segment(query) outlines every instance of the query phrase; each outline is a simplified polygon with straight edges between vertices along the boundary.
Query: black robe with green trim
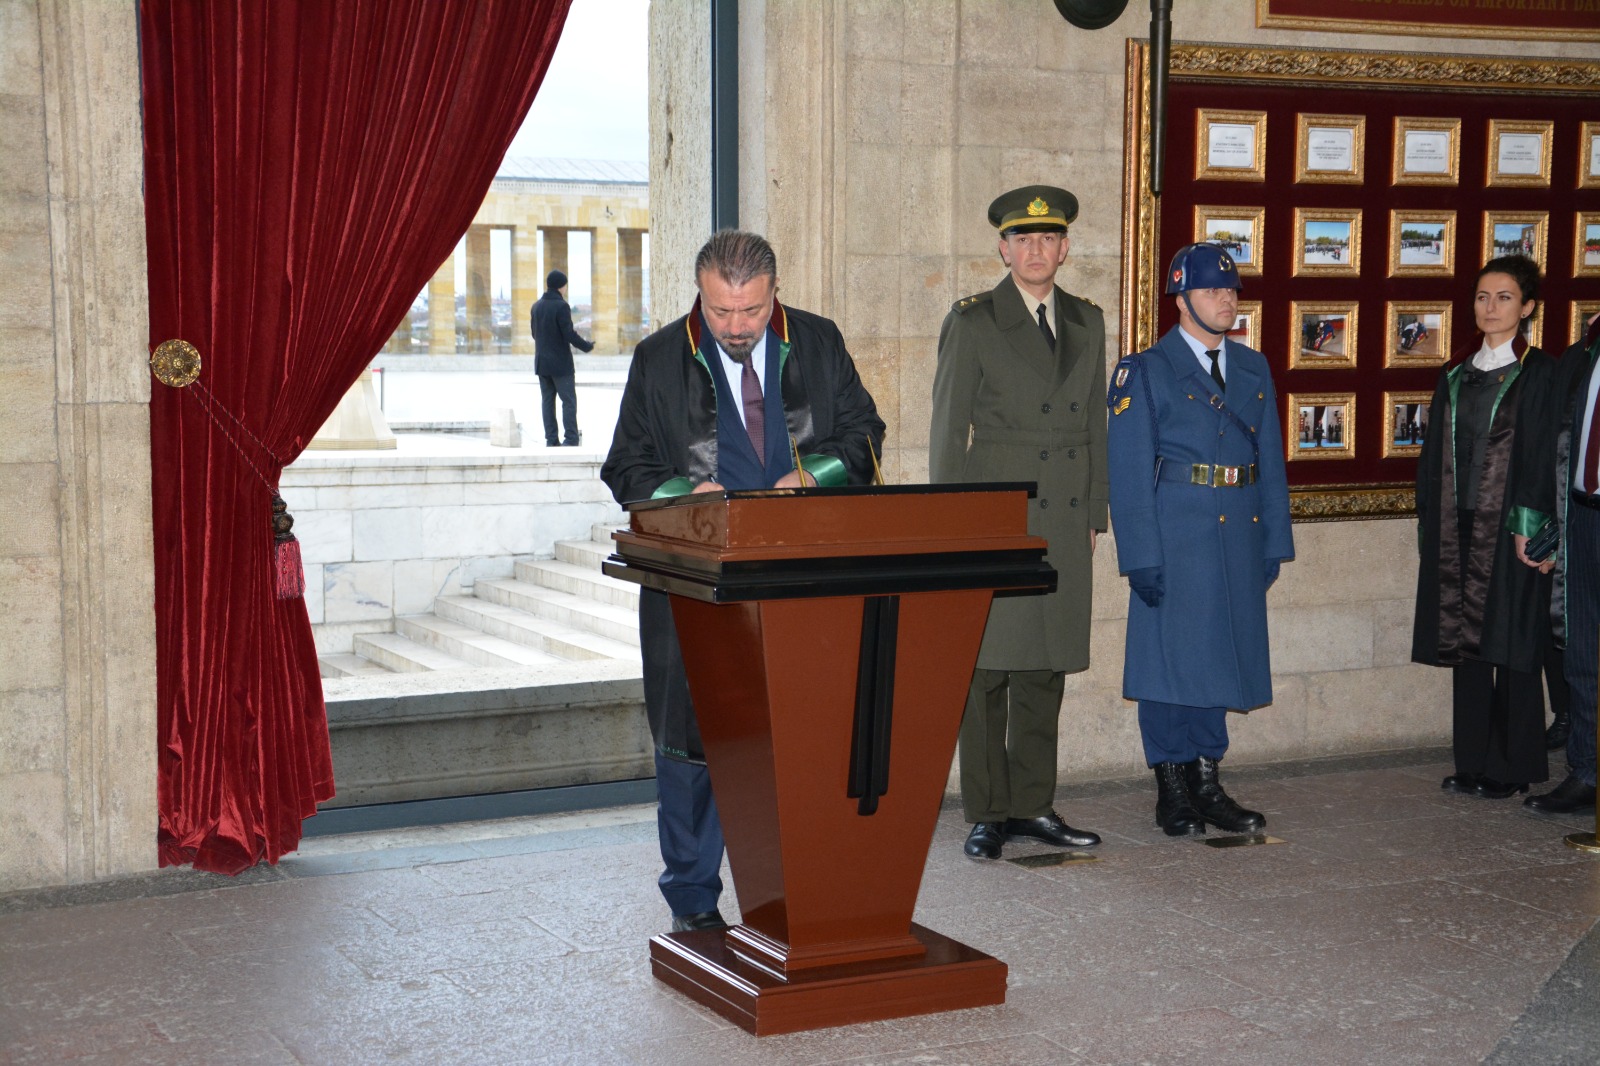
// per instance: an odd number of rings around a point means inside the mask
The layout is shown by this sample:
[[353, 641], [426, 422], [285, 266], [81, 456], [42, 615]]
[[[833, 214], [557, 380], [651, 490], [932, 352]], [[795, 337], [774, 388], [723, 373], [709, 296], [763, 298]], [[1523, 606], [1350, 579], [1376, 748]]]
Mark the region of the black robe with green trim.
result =
[[[1460, 545], [1454, 424], [1461, 374], [1481, 342], [1466, 349], [1466, 356], [1441, 371], [1429, 412], [1428, 429], [1417, 466], [1416, 491], [1420, 555], [1411, 659], [1418, 663], [1445, 666], [1476, 660], [1530, 672], [1539, 670], [1552, 633], [1549, 618], [1551, 579], [1517, 559], [1512, 533], [1531, 536], [1556, 515], [1555, 442], [1560, 426], [1549, 414], [1555, 379], [1555, 361], [1518, 337], [1513, 345], [1520, 362], [1509, 365], [1491, 416], [1485, 455], [1480, 475], [1471, 545]], [[1469, 562], [1464, 579], [1460, 563], [1463, 549]]]

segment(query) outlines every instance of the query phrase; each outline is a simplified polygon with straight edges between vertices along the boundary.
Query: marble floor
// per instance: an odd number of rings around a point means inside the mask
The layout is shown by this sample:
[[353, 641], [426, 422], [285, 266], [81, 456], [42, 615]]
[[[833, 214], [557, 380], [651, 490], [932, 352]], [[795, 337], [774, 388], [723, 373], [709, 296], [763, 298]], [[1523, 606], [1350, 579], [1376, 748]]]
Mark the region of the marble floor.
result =
[[[645, 941], [668, 921], [653, 882], [658, 863], [650, 806], [308, 840], [300, 853], [232, 880], [184, 871], [99, 885], [0, 897], [0, 1063], [492, 1063], [987, 1066], [1094, 1064], [1592, 1063], [1600, 1060], [1600, 861], [1563, 845], [1565, 833], [1593, 828], [1592, 815], [1557, 819], [1530, 814], [1515, 800], [1491, 801], [1442, 793], [1443, 752], [1434, 750], [1238, 769], [1225, 777], [1236, 797], [1267, 812], [1277, 844], [1223, 849], [1164, 837], [1152, 824], [1153, 787], [1143, 779], [1063, 787], [1059, 807], [1070, 822], [1104, 834], [1097, 861], [1038, 867], [965, 860], [960, 810], [946, 803], [929, 860], [916, 920], [1009, 963], [1005, 1005], [756, 1040], [651, 979]], [[1045, 854], [1044, 846], [1007, 845], [1007, 858]]]

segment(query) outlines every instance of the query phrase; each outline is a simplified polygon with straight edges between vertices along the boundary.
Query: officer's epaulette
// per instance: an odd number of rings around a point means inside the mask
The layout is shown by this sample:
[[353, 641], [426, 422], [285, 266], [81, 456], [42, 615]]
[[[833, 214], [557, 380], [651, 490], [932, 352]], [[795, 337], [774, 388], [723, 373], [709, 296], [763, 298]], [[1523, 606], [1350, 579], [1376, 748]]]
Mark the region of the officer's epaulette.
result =
[[973, 307], [989, 302], [992, 297], [991, 291], [985, 291], [964, 298], [955, 302], [952, 306], [951, 310], [959, 314], [964, 314]]
[[1073, 293], [1066, 294], [1075, 299], [1094, 307], [1098, 310], [1103, 310], [1097, 303], [1088, 297]]
[[1138, 355], [1127, 355], [1120, 360], [1111, 372], [1107, 400], [1108, 407], [1113, 415], [1120, 415], [1129, 409], [1134, 402], [1133, 389], [1136, 372], [1140, 367]]

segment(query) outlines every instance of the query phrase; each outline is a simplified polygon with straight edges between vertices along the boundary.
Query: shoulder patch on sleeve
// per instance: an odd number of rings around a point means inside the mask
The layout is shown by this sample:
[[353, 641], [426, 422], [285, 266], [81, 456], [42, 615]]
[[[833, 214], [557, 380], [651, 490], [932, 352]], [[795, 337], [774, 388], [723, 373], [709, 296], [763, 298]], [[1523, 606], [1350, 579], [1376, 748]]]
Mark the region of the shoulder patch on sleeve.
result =
[[964, 314], [973, 307], [990, 302], [992, 295], [990, 291], [985, 291], [964, 298], [955, 302], [950, 309], [957, 314]]
[[1107, 400], [1108, 407], [1114, 415], [1119, 415], [1129, 409], [1133, 401], [1133, 389], [1140, 367], [1138, 356], [1129, 356], [1122, 358], [1111, 371]]

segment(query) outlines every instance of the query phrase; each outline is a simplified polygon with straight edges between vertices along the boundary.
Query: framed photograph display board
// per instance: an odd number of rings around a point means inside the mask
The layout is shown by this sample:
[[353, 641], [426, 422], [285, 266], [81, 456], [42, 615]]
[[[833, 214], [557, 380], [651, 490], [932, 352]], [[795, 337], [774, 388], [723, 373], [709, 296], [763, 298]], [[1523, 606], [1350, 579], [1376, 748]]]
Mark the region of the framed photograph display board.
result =
[[[1575, 305], [1600, 308], [1600, 274], [1589, 274], [1588, 244], [1600, 211], [1600, 59], [1489, 57], [1173, 43], [1169, 59], [1166, 186], [1159, 199], [1149, 192], [1151, 128], [1146, 43], [1128, 43], [1121, 335], [1129, 352], [1147, 348], [1177, 322], [1174, 300], [1162, 294], [1166, 268], [1177, 248], [1201, 236], [1224, 241], [1227, 219], [1250, 220], [1251, 258], [1260, 272], [1242, 278], [1241, 299], [1256, 305], [1238, 323], [1241, 335], [1268, 358], [1283, 424], [1293, 513], [1297, 521], [1412, 516], [1416, 459], [1407, 422], [1404, 440], [1394, 434], [1396, 396], [1432, 394], [1440, 371], [1479, 346], [1472, 300], [1476, 271], [1495, 249], [1531, 251], [1544, 268], [1542, 301], [1529, 324], [1529, 342], [1559, 353], [1574, 328]], [[1238, 172], [1188, 175], [1189, 160], [1201, 160], [1202, 115], [1252, 114], [1261, 177], [1240, 182]], [[1345, 166], [1344, 136], [1325, 138], [1314, 161], [1309, 130], [1351, 129], [1364, 181], [1311, 180]], [[1299, 440], [1300, 410], [1321, 407], [1322, 439]], [[1545, 184], [1506, 183], [1543, 174]], [[1501, 141], [1491, 157], [1491, 125]]]
[[1235, 325], [1227, 332], [1228, 337], [1254, 349], [1260, 349], [1261, 323], [1261, 301], [1239, 301]]
[[1383, 403], [1387, 416], [1382, 448], [1384, 458], [1419, 456], [1425, 438], [1433, 393], [1429, 391], [1385, 391]]
[[1297, 118], [1297, 140], [1295, 181], [1299, 183], [1338, 183], [1361, 184], [1364, 179], [1365, 133], [1366, 123], [1364, 115], [1336, 115], [1300, 114]]
[[1215, 111], [1203, 110], [1197, 113], [1196, 128], [1195, 177], [1239, 181], [1263, 181], [1267, 130], [1265, 113], [1257, 111]]
[[1215, 244], [1227, 251], [1234, 260], [1241, 277], [1260, 276], [1265, 208], [1260, 206], [1246, 207], [1196, 205], [1195, 210], [1193, 241]]
[[1600, 276], [1600, 211], [1594, 212], [1578, 212], [1576, 216], [1574, 248], [1573, 275], [1577, 277]]
[[1575, 301], [1572, 305], [1570, 316], [1570, 330], [1568, 340], [1568, 345], [1578, 343], [1585, 334], [1589, 320], [1600, 313], [1600, 300], [1593, 301]]

